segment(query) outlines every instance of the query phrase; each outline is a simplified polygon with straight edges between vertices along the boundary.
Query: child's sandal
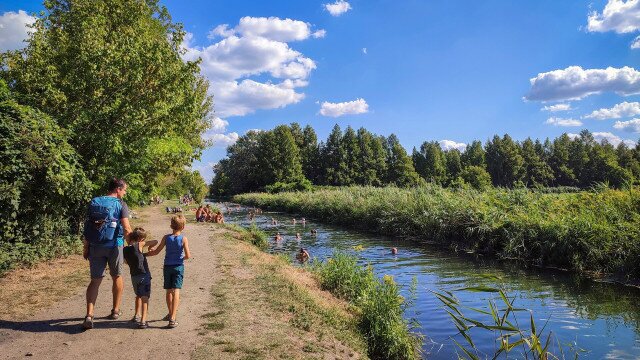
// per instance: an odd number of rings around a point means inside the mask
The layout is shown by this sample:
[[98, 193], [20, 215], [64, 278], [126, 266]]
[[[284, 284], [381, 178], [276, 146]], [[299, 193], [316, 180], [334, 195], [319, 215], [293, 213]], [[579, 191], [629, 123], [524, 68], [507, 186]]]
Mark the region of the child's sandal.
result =
[[144, 329], [148, 328], [148, 325], [146, 321], [142, 322], [141, 321], [138, 325], [138, 329]]

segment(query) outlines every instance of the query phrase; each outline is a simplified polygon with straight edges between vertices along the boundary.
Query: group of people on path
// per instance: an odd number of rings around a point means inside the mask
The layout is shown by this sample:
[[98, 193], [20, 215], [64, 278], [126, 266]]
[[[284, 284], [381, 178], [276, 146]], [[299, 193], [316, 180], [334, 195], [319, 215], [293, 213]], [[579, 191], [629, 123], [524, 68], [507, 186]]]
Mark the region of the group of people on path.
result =
[[[173, 328], [178, 325], [176, 318], [184, 275], [184, 260], [191, 258], [187, 239], [182, 232], [187, 222], [182, 214], [172, 216], [170, 225], [171, 233], [164, 236], [160, 242], [153, 240], [147, 241], [147, 232], [139, 227], [132, 230], [129, 221], [130, 210], [122, 199], [126, 195], [128, 186], [124, 180], [115, 178], [109, 181], [107, 195], [93, 198], [89, 205], [87, 217], [84, 228], [83, 245], [83, 257], [89, 261], [91, 280], [86, 291], [86, 315], [82, 326], [86, 329], [94, 328], [94, 310], [99, 288], [108, 266], [112, 281], [113, 305], [108, 319], [117, 320], [122, 314], [120, 306], [124, 289], [122, 276], [124, 263], [128, 264], [135, 296], [135, 313], [131, 320], [140, 329], [148, 328], [147, 319], [149, 299], [151, 294], [151, 273], [146, 257], [157, 255], [166, 248], [163, 268], [164, 284], [168, 313], [163, 320], [168, 321], [168, 327]], [[148, 252], [144, 253], [146, 247]]]

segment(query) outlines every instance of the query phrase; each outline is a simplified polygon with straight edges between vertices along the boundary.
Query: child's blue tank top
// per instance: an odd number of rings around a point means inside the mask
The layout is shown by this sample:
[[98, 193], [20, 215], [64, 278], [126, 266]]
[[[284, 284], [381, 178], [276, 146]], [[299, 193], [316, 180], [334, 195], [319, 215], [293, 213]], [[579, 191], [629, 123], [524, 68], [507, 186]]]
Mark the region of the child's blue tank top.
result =
[[168, 235], [166, 241], [166, 251], [164, 263], [165, 266], [176, 266], [183, 265], [184, 252], [183, 251], [183, 235]]

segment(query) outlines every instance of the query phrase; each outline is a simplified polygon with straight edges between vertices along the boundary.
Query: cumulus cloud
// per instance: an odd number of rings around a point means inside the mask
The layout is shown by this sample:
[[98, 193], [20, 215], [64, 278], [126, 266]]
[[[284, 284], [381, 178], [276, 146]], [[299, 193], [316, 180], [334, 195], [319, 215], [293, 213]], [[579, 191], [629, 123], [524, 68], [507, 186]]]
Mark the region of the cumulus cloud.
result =
[[350, 4], [346, 1], [342, 0], [338, 0], [334, 3], [330, 4], [324, 4], [325, 9], [333, 16], [339, 16], [345, 13], [351, 9], [352, 9]]
[[602, 13], [592, 12], [588, 18], [588, 25], [587, 29], [592, 32], [602, 32], [613, 31], [617, 33], [628, 33], [636, 31], [640, 28], [640, 0], [630, 0], [626, 1], [618, 0], [609, 0], [605, 6]]
[[623, 139], [609, 132], [593, 132], [592, 135], [596, 141], [597, 141], [601, 143], [606, 140], [610, 145], [616, 146], [623, 142], [628, 146], [635, 146], [635, 141], [627, 139]]
[[467, 145], [464, 143], [460, 143], [450, 140], [443, 139], [445, 140], [439, 140], [440, 147], [445, 151], [456, 149], [462, 152], [465, 150]]
[[16, 12], [10, 11], [0, 15], [0, 51], [16, 50], [25, 47], [26, 43], [24, 42], [28, 37], [28, 33], [30, 30], [28, 26], [34, 23], [37, 20], [22, 10]]
[[640, 133], [640, 119], [636, 118], [628, 121], [618, 121], [614, 124], [614, 128], [628, 132]]
[[584, 69], [579, 66], [571, 66], [562, 70], [556, 70], [539, 74], [535, 77], [530, 79], [531, 87], [529, 92], [525, 97], [526, 100], [543, 101], [579, 100], [590, 95], [606, 92], [614, 92], [620, 95], [631, 95], [640, 93], [640, 72], [631, 67], [599, 69]]
[[326, 35], [326, 30], [322, 29], [316, 31], [311, 35], [315, 38], [324, 38]]
[[560, 104], [553, 105], [547, 106], [545, 106], [540, 110], [543, 111], [555, 112], [572, 110], [571, 105], [568, 103], [564, 103]]
[[630, 46], [631, 49], [636, 49], [640, 48], [640, 35], [633, 40], [633, 41]]
[[231, 132], [227, 134], [219, 133], [205, 133], [203, 137], [205, 140], [209, 140], [213, 143], [212, 147], [226, 147], [233, 144], [237, 141], [239, 137], [238, 133], [234, 132]]
[[211, 183], [211, 182], [213, 178], [213, 170], [214, 166], [218, 163], [212, 162], [208, 162], [196, 161], [192, 164], [191, 169], [193, 171], [199, 171], [206, 183]]
[[345, 115], [350, 115], [366, 113], [368, 112], [368, 105], [364, 99], [360, 98], [353, 101], [338, 103], [323, 102], [319, 113], [324, 116], [333, 117], [339, 117]]
[[613, 106], [612, 108], [604, 108], [594, 111], [590, 114], [583, 117], [586, 118], [591, 118], [599, 120], [613, 119], [617, 119], [625, 117], [632, 117], [640, 114], [640, 102], [623, 102]]
[[227, 121], [215, 116], [211, 118], [210, 119], [210, 130], [216, 132], [224, 132], [229, 123]]
[[568, 118], [551, 117], [546, 120], [545, 124], [554, 125], [552, 126], [570, 127], [581, 126], [584, 124], [579, 120]]
[[319, 38], [327, 33], [323, 30], [312, 31], [311, 25], [302, 21], [272, 17], [242, 17], [236, 27], [231, 27], [227, 24], [217, 26], [210, 31], [208, 38], [212, 39], [221, 38], [217, 42], [201, 47], [193, 45], [193, 36], [187, 33], [183, 46], [186, 52], [184, 59], [189, 60], [202, 59], [200, 65], [202, 73], [209, 79], [216, 115], [222, 118], [247, 115], [261, 109], [274, 109], [297, 103], [304, 98], [304, 94], [297, 90], [308, 85], [308, 77], [316, 67], [315, 62], [289, 46], [288, 42], [304, 40], [312, 37]]

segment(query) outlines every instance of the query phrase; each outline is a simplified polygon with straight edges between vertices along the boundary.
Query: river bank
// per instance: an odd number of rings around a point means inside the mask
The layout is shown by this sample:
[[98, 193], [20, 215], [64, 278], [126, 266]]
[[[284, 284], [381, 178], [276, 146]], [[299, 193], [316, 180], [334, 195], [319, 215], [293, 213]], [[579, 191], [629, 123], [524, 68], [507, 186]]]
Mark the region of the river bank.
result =
[[[366, 344], [356, 329], [346, 303], [319, 289], [317, 282], [304, 270], [292, 267], [284, 260], [265, 253], [245, 241], [237, 231], [210, 224], [196, 224], [189, 222], [186, 229], [193, 257], [186, 265], [185, 282], [178, 314], [180, 325], [177, 329], [165, 329], [166, 322], [159, 321], [166, 313], [161, 271], [162, 256], [150, 258], [150, 267], [153, 275], [149, 330], [137, 330], [127, 322], [133, 314], [133, 297], [129, 276], [124, 276], [125, 288], [122, 305], [123, 315], [119, 321], [104, 320], [110, 309], [110, 283], [105, 279], [96, 307], [96, 325], [94, 330], [82, 332], [80, 326], [84, 312], [84, 289], [88, 275], [88, 265], [76, 257], [41, 265], [31, 270], [17, 270], [0, 279], [3, 284], [12, 283], [13, 287], [3, 287], [2, 295], [5, 311], [0, 314], [0, 346], [3, 350], [2, 358], [23, 358], [26, 354], [55, 359], [86, 357], [111, 359], [115, 353], [120, 357], [169, 359], [212, 358], [222, 359], [313, 358], [366, 358]], [[141, 220], [134, 225], [144, 227], [155, 240], [168, 231], [169, 217], [160, 206], [141, 208]], [[34, 281], [28, 275], [36, 276], [36, 269], [40, 280]], [[60, 294], [50, 294], [56, 289], [64, 289]], [[26, 302], [27, 306], [13, 307], [20, 302]], [[139, 339], [134, 346], [130, 346], [132, 339]]]
[[538, 266], [566, 269], [595, 276], [613, 275], [626, 281], [634, 281], [640, 277], [640, 264], [636, 261], [640, 253], [640, 195], [639, 189], [556, 194], [546, 194], [523, 189], [511, 190], [495, 189], [483, 192], [468, 189], [452, 190], [433, 185], [413, 189], [360, 187], [321, 189], [313, 192], [272, 194], [258, 193], [236, 195], [233, 200], [243, 204], [264, 208], [301, 214], [326, 222], [343, 225], [375, 233], [399, 237], [409, 237], [446, 247], [511, 259], [520, 259]]

